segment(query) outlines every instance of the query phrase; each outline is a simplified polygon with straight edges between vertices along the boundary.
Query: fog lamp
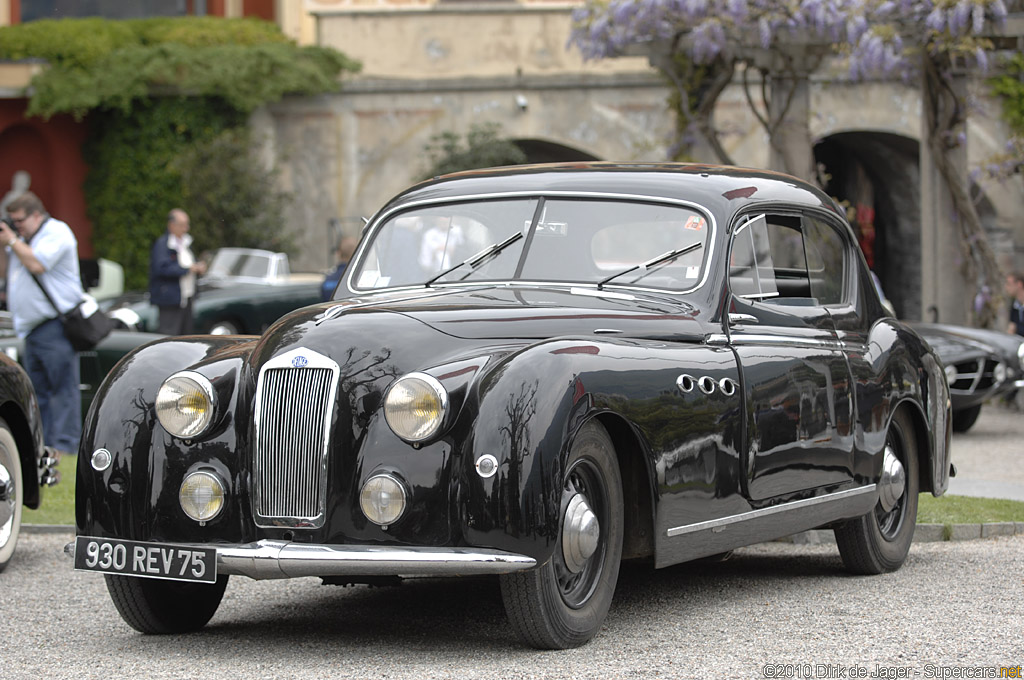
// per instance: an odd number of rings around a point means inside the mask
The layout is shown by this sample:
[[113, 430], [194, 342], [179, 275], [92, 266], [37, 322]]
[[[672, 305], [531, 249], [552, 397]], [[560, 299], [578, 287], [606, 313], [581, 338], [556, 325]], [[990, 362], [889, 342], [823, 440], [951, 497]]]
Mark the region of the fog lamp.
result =
[[393, 476], [389, 474], [378, 474], [369, 478], [364, 484], [360, 493], [360, 506], [363, 513], [371, 522], [383, 526], [391, 525], [402, 516], [406, 506], [406, 494], [404, 486]]
[[158, 420], [169, 433], [179, 438], [193, 438], [204, 433], [212, 421], [214, 409], [214, 391], [211, 383], [204, 375], [191, 371], [184, 371], [171, 376], [161, 386], [156, 396], [155, 407]]
[[432, 376], [422, 373], [410, 373], [397, 380], [389, 389], [384, 401], [384, 410], [385, 418], [389, 426], [396, 435], [408, 442], [420, 442], [436, 434], [442, 423], [447, 410], [448, 396], [443, 386]]
[[946, 365], [944, 370], [948, 385], [952, 385], [956, 381], [958, 374], [956, 367], [952, 365]]
[[199, 522], [205, 522], [217, 516], [223, 510], [225, 494], [225, 485], [217, 475], [211, 472], [203, 471], [198, 471], [190, 474], [183, 480], [179, 492], [179, 502], [184, 512], [191, 518]]

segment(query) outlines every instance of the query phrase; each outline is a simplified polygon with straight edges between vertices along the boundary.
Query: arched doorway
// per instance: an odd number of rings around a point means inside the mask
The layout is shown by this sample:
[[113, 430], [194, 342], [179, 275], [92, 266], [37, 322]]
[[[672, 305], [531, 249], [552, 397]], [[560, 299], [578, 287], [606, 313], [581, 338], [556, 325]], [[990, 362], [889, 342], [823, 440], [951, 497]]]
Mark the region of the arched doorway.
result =
[[[825, 172], [825, 191], [848, 206], [848, 217], [857, 231], [869, 265], [878, 276], [899, 317], [908, 320], [939, 321], [936, 310], [921, 309], [921, 228], [921, 209], [919, 142], [912, 138], [890, 133], [867, 131], [852, 131], [830, 135], [817, 143], [814, 150], [816, 161]], [[996, 228], [996, 210], [982, 190], [973, 184], [971, 193], [990, 242], [1000, 248], [1008, 239], [1007, 235]]]
[[815, 145], [815, 159], [824, 172], [826, 192], [847, 206], [849, 220], [856, 230], [869, 265], [879, 278], [899, 317], [909, 319], [921, 319], [920, 199], [919, 144], [917, 140], [889, 133], [858, 131], [830, 135]]
[[520, 139], [511, 141], [526, 154], [529, 163], [568, 162], [601, 160], [597, 157], [574, 148], [553, 142], [536, 139]]

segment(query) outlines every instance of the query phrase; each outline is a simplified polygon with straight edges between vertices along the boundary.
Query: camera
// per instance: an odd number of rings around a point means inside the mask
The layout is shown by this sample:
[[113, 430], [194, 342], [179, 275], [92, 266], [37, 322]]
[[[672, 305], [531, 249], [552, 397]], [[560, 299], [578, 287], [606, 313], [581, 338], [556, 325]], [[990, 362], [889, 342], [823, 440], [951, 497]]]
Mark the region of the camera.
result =
[[10, 218], [5, 216], [5, 217], [0, 218], [0, 220], [12, 230], [17, 234], [17, 230], [14, 223]]

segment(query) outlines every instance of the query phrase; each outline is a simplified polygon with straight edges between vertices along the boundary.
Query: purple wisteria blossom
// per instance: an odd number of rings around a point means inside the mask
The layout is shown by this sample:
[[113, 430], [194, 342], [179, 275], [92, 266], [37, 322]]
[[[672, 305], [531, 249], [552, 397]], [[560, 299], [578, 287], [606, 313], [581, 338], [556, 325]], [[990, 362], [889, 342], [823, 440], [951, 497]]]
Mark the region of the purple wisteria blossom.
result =
[[[614, 57], [637, 45], [683, 38], [677, 43], [695, 63], [707, 63], [729, 53], [740, 59], [749, 58], [753, 50], [777, 49], [796, 40], [816, 42], [848, 57], [851, 78], [906, 76], [913, 64], [913, 49], [982, 36], [990, 23], [1000, 23], [1008, 14], [1003, 0], [591, 0], [574, 12], [574, 27], [569, 41], [588, 59]], [[983, 68], [989, 62], [983, 49], [973, 48], [968, 51]]]

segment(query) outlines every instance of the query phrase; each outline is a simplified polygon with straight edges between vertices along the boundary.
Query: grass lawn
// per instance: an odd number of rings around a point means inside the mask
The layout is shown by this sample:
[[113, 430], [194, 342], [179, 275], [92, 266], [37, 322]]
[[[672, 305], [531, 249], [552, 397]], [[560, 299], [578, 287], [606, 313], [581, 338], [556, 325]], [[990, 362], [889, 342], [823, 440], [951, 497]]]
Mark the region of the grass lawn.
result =
[[[935, 499], [929, 494], [921, 494], [919, 498], [918, 524], [964, 524], [994, 522], [1024, 522], [1024, 502], [1006, 500], [947, 495]], [[66, 456], [60, 461], [61, 482], [53, 487], [44, 489], [42, 505], [39, 510], [24, 509], [23, 522], [27, 524], [41, 524], [74, 525], [74, 491], [77, 456]]]
[[63, 456], [57, 468], [61, 475], [61, 480], [56, 486], [42, 489], [42, 503], [38, 510], [23, 509], [23, 524], [40, 524], [73, 525], [75, 512], [75, 483], [77, 463], [77, 456]]

